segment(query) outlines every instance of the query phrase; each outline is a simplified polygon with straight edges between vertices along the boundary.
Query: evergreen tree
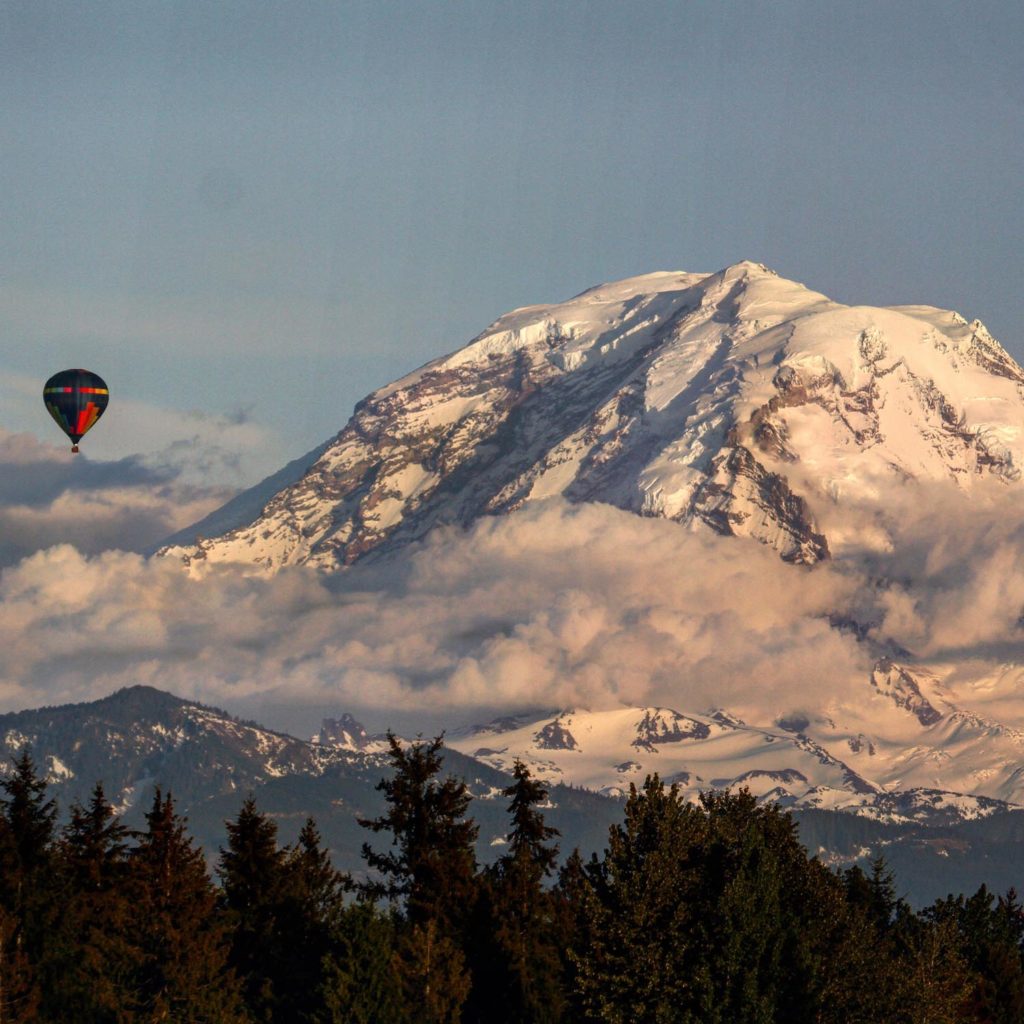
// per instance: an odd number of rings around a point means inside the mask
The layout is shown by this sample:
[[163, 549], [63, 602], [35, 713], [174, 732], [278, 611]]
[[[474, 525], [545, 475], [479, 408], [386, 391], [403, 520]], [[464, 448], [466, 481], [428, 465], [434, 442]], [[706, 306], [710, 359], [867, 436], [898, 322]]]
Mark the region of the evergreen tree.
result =
[[574, 947], [577, 1001], [586, 1019], [606, 1021], [674, 1021], [706, 1024], [825, 1019], [838, 994], [839, 955], [845, 926], [843, 889], [838, 880], [805, 855], [791, 818], [773, 806], [760, 806], [748, 792], [703, 794], [699, 806], [686, 805], [675, 786], [667, 790], [656, 776], [647, 779], [641, 792], [632, 787], [623, 825], [611, 828], [605, 857], [582, 870], [577, 860], [573, 884], [585, 919]]
[[283, 895], [277, 908], [274, 941], [278, 969], [275, 976], [275, 1002], [279, 1010], [286, 1007], [290, 1019], [297, 1021], [313, 1020], [322, 1006], [324, 961], [330, 959], [338, 931], [344, 916], [344, 897], [353, 885], [349, 877], [333, 868], [328, 850], [323, 847], [320, 834], [313, 819], [307, 819], [295, 845], [285, 852]]
[[972, 897], [950, 896], [933, 904], [922, 915], [929, 921], [949, 924], [955, 931], [955, 945], [973, 974], [969, 1003], [975, 1019], [996, 1024], [1024, 1021], [1024, 913], [1014, 890], [996, 900], [984, 885]]
[[596, 949], [597, 938], [592, 932], [602, 917], [600, 902], [591, 879], [598, 877], [601, 870], [596, 854], [592, 855], [589, 864], [585, 863], [576, 848], [562, 865], [553, 894], [558, 920], [556, 931], [562, 942], [561, 954], [563, 989], [567, 1005], [566, 1015], [570, 1021], [586, 1020], [586, 1009], [588, 985], [580, 976], [581, 965], [587, 971], [590, 966], [590, 952]]
[[244, 1024], [248, 1019], [242, 1004], [240, 986], [229, 964], [230, 941], [225, 921], [218, 912], [216, 891], [206, 870], [204, 859], [188, 834], [184, 820], [176, 814], [170, 793], [165, 797], [157, 790], [137, 847], [131, 853], [134, 905], [131, 940], [142, 952], [142, 965], [136, 983], [135, 1020], [141, 1022], [186, 1021], [190, 1024]]
[[815, 1024], [875, 1024], [888, 1018], [879, 1014], [879, 1005], [886, 1006], [886, 972], [892, 971], [892, 963], [882, 963], [877, 955], [876, 926], [864, 911], [847, 904], [842, 881], [811, 861], [808, 888], [796, 898], [805, 900], [815, 919], [811, 932], [804, 936], [792, 934], [792, 929], [800, 927], [800, 915], [789, 916], [788, 943], [782, 958], [792, 979], [783, 993], [787, 1013], [795, 995], [796, 1004], [813, 1006]]
[[76, 802], [72, 805], [69, 822], [63, 830], [58, 850], [63, 869], [75, 891], [86, 892], [102, 892], [108, 890], [123, 878], [127, 861], [129, 830], [122, 824], [107, 800], [101, 783], [96, 783], [88, 805], [84, 808]]
[[471, 989], [471, 981], [463, 949], [449, 935], [444, 933], [437, 918], [428, 918], [422, 923], [411, 924], [400, 933], [397, 948], [397, 971], [408, 1006], [415, 1007], [415, 1020], [430, 1024], [457, 1024], [462, 1019], [461, 1011]]
[[894, 877], [883, 857], [872, 860], [870, 875], [866, 874], [856, 864], [844, 873], [843, 878], [847, 899], [851, 906], [862, 908], [867, 918], [875, 928], [884, 933], [890, 929], [899, 914], [904, 913], [910, 908], [897, 897]]
[[881, 857], [871, 862], [869, 875], [855, 864], [841, 875], [844, 900], [843, 914], [847, 922], [847, 938], [837, 940], [836, 958], [841, 967], [830, 979], [826, 994], [828, 1012], [824, 1019], [831, 1024], [872, 1024], [877, 1020], [897, 1019], [912, 959], [912, 944], [908, 931], [908, 922], [914, 918], [910, 907], [897, 897], [894, 877]]
[[278, 1001], [287, 985], [287, 962], [292, 952], [283, 948], [282, 930], [287, 894], [286, 852], [277, 845], [277, 826], [256, 807], [255, 801], [251, 796], [245, 800], [236, 820], [227, 822], [228, 846], [222, 849], [217, 871], [222, 885], [222, 901], [229, 914], [233, 929], [230, 963], [241, 980], [246, 1004], [255, 1022], [272, 1022]]
[[365, 828], [391, 834], [393, 850], [380, 854], [364, 843], [363, 855], [371, 869], [379, 873], [382, 880], [366, 886], [367, 894], [402, 901], [406, 925], [399, 943], [403, 976], [412, 1005], [423, 1007], [428, 1020], [446, 1020], [457, 1011], [469, 987], [462, 940], [475, 907], [476, 871], [474, 845], [479, 829], [466, 815], [471, 800], [465, 783], [451, 777], [439, 782], [443, 744], [441, 736], [428, 743], [414, 743], [405, 751], [392, 733], [388, 735], [394, 772], [391, 778], [382, 779], [377, 788], [384, 793], [388, 810], [377, 819], [359, 821]]
[[700, 811], [706, 819], [706, 835], [689, 856], [696, 888], [690, 890], [691, 910], [698, 914], [698, 938], [691, 948], [690, 966], [702, 975], [700, 1002], [719, 1021], [816, 1019], [824, 1010], [829, 983], [838, 971], [836, 956], [844, 926], [844, 899], [840, 880], [809, 858], [799, 841], [795, 822], [773, 804], [760, 805], [747, 790], [731, 793], [706, 793], [701, 796]]
[[33, 966], [19, 941], [20, 921], [12, 912], [0, 905], [0, 1022], [7, 1024], [31, 1024], [39, 1020], [40, 987]]
[[509, 854], [501, 859], [503, 870], [507, 871], [513, 864], [522, 865], [525, 877], [539, 881], [553, 872], [557, 859], [558, 849], [556, 844], [547, 845], [550, 840], [559, 835], [558, 829], [545, 825], [544, 817], [537, 807], [547, 800], [548, 792], [541, 782], [533, 778], [528, 768], [520, 759], [516, 757], [513, 773], [514, 783], [503, 791], [503, 795], [510, 799], [509, 813], [512, 820], [512, 829], [506, 836], [509, 847]]
[[345, 894], [354, 888], [351, 876], [332, 867], [328, 850], [322, 844], [322, 838], [315, 821], [310, 817], [304, 825], [295, 844], [287, 853], [285, 868], [291, 890], [302, 907], [305, 921], [309, 927], [327, 930], [335, 923], [345, 906]]
[[446, 932], [457, 931], [456, 923], [472, 904], [476, 867], [474, 845], [479, 829], [466, 815], [471, 798], [465, 783], [450, 776], [441, 782], [437, 778], [443, 764], [441, 736], [428, 743], [413, 743], [405, 752], [393, 734], [389, 733], [390, 754], [394, 768], [393, 777], [380, 780], [376, 788], [385, 794], [387, 812], [375, 820], [360, 820], [360, 824], [376, 832], [390, 832], [394, 852], [378, 853], [364, 843], [363, 856], [370, 868], [382, 874], [384, 881], [367, 887], [368, 894], [402, 900], [406, 917], [414, 925], [436, 920]]
[[684, 970], [683, 957], [696, 925], [686, 900], [686, 856], [704, 830], [700, 816], [681, 799], [677, 785], [666, 791], [657, 775], [647, 779], [641, 792], [632, 785], [625, 809], [625, 822], [609, 829], [609, 844], [602, 861], [592, 861], [576, 884], [583, 926], [574, 945], [578, 1004], [586, 1019], [616, 1023], [699, 1019], [688, 1009], [694, 1001], [694, 977]]
[[949, 920], [930, 921], [908, 914], [897, 926], [904, 948], [898, 952], [900, 966], [895, 992], [895, 1003], [886, 1019], [906, 1021], [910, 1024], [964, 1024], [972, 1020], [971, 995], [974, 979], [960, 951], [955, 923]]
[[826, 1019], [837, 1024], [883, 1021], [931, 1022], [989, 1020], [988, 1016], [974, 1017], [969, 1000], [974, 978], [958, 944], [956, 929], [951, 922], [919, 916], [897, 894], [894, 876], [880, 857], [871, 863], [868, 875], [856, 866], [846, 871], [842, 878], [851, 930], [861, 941], [843, 944], [840, 953], [841, 970], [833, 985], [832, 1015]]
[[55, 801], [47, 798], [45, 779], [38, 777], [29, 746], [25, 746], [13, 763], [13, 772], [0, 782], [5, 797], [0, 798], [0, 808], [9, 827], [14, 864], [4, 866], [14, 869], [19, 880], [23, 882], [33, 872], [48, 865], [55, 828], [57, 809]]
[[[4, 915], [5, 948], [0, 951], [0, 971], [12, 972], [10, 993], [19, 988], [26, 994], [40, 992], [38, 974], [51, 938], [58, 911], [58, 901], [51, 866], [57, 809], [55, 801], [47, 797], [45, 780], [38, 775], [29, 747], [25, 746], [13, 761], [11, 773], [0, 782], [0, 899]], [[34, 1004], [34, 996], [27, 1001], [20, 996], [20, 1013], [30, 1013], [29, 1006]], [[0, 1007], [4, 997], [0, 993]]]
[[60, 880], [61, 911], [49, 935], [42, 967], [45, 1017], [55, 1022], [110, 1021], [121, 1020], [123, 1008], [133, 1000], [132, 981], [142, 968], [142, 951], [132, 943], [131, 919], [135, 911], [127, 871], [127, 829], [121, 824], [107, 800], [101, 784], [96, 784], [87, 808], [75, 803], [57, 846], [55, 874]]
[[555, 868], [558, 847], [549, 843], [559, 832], [546, 824], [538, 806], [547, 799], [547, 789], [532, 777], [527, 767], [517, 758], [514, 768], [514, 783], [503, 792], [510, 800], [511, 831], [507, 835], [508, 851], [489, 872], [478, 915], [480, 936], [470, 945], [474, 988], [467, 1014], [470, 1020], [511, 1022], [530, 1021], [543, 1024], [560, 1020], [565, 1007], [559, 926], [563, 923], [556, 895], [545, 888], [545, 881]]
[[417, 1014], [409, 1014], [403, 995], [403, 982], [396, 953], [397, 931], [394, 917], [381, 912], [370, 902], [360, 901], [343, 911], [334, 924], [332, 951], [322, 962], [322, 978], [318, 1001], [322, 1007], [314, 1018], [317, 1024], [399, 1024], [419, 1018]]

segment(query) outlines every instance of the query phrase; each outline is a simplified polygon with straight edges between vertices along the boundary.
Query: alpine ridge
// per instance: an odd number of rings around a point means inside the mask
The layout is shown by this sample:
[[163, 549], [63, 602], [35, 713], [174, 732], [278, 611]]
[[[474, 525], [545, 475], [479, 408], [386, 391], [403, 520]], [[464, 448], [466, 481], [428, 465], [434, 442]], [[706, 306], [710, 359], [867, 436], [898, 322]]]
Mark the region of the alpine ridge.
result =
[[[451, 747], [506, 772], [517, 758], [527, 763], [533, 773], [551, 783], [569, 781], [611, 796], [626, 796], [630, 783], [640, 786], [647, 775], [656, 773], [693, 801], [705, 790], [745, 787], [758, 797], [792, 809], [839, 810], [890, 823], [957, 821], [981, 818], [1024, 802], [1015, 772], [999, 773], [999, 767], [1022, 752], [1001, 740], [996, 730], [976, 736], [975, 749], [959, 763], [972, 765], [972, 773], [956, 777], [955, 761], [938, 774], [936, 763], [942, 737], [904, 721], [898, 710], [874, 706], [868, 716], [873, 735], [849, 735], [849, 722], [781, 718], [764, 725], [752, 725], [718, 708], [687, 714], [661, 707], [593, 711], [577, 709], [540, 717], [523, 715], [461, 730], [450, 738]], [[986, 796], [978, 792], [977, 776], [983, 767], [998, 783]], [[908, 670], [892, 665], [888, 669], [911, 685], [917, 686]], [[931, 725], [944, 716], [933, 710], [936, 717], [923, 724]], [[892, 741], [902, 733], [904, 743]]]
[[[900, 482], [953, 480], [964, 489], [981, 477], [1015, 484], [1020, 480], [1024, 372], [979, 322], [924, 305], [883, 308], [843, 305], [750, 261], [710, 274], [660, 272], [593, 287], [565, 303], [521, 308], [499, 318], [470, 344], [368, 395], [338, 436], [272, 479], [276, 493], [262, 485], [212, 521], [219, 533], [203, 540], [187, 530], [162, 550], [200, 572], [204, 563], [235, 562], [269, 573], [297, 563], [333, 571], [421, 538], [437, 525], [468, 523], [556, 495], [574, 502], [595, 501], [717, 532], [751, 537], [778, 550], [786, 561], [814, 564], [853, 546], [886, 547], [883, 492]], [[880, 508], [868, 525], [849, 511]]]

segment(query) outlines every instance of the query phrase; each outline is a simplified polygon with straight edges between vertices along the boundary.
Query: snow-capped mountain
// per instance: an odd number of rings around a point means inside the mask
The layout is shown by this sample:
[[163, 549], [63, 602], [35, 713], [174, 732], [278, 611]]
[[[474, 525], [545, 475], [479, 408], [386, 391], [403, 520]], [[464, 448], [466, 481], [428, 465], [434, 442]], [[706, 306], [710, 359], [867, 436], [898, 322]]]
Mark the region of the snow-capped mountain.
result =
[[564, 303], [522, 308], [504, 315], [464, 348], [426, 365], [365, 398], [339, 436], [274, 478], [277, 491], [254, 519], [251, 510], [271, 489], [262, 485], [208, 524], [225, 533], [164, 548], [198, 570], [204, 562], [243, 562], [268, 571], [297, 563], [333, 570], [423, 536], [439, 523], [465, 523], [558, 494], [572, 501], [594, 501], [763, 541], [790, 561], [813, 563], [866, 540], [844, 513], [853, 503], [884, 505], [885, 489], [907, 480], [954, 480], [967, 488], [979, 475], [1015, 483], [1021, 478], [1024, 372], [979, 323], [936, 308], [846, 306], [746, 261], [712, 274], [656, 273], [595, 287]]
[[925, 705], [912, 674], [897, 666], [885, 663], [875, 670], [878, 688], [875, 704], [865, 708], [864, 718], [873, 734], [852, 734], [833, 720], [781, 719], [767, 725], [751, 725], [719, 709], [687, 714], [663, 707], [629, 708], [606, 711], [571, 710], [553, 715], [512, 717], [459, 731], [450, 738], [450, 746], [499, 769], [510, 770], [517, 757], [546, 782], [570, 782], [615, 796], [655, 772], [693, 801], [703, 789], [745, 787], [759, 797], [791, 808], [842, 810], [888, 822], [955, 821], [981, 817], [1024, 803], [1024, 792], [1019, 765], [1024, 756], [1024, 735], [1006, 736], [1002, 730], [973, 723], [973, 728], [956, 712], [919, 723], [898, 719], [909, 711], [912, 719], [919, 707], [907, 707], [900, 686], [911, 687]]
[[[915, 482], [970, 493], [981, 484], [1007, 494], [1023, 487], [1024, 372], [978, 322], [929, 306], [846, 306], [746, 261], [713, 274], [655, 273], [593, 288], [564, 303], [518, 309], [500, 318], [470, 344], [367, 396], [338, 436], [233, 506], [215, 521], [226, 533], [163, 549], [199, 576], [213, 563], [236, 563], [266, 574], [297, 564], [335, 572], [368, 557], [395, 552], [442, 524], [467, 524], [549, 498], [595, 502], [769, 545], [788, 563], [859, 562], [892, 549], [897, 510]], [[925, 664], [838, 608], [833, 627], [856, 635], [867, 669], [831, 690], [827, 665], [796, 711], [753, 689], [742, 707], [691, 706], [683, 692], [672, 706], [567, 712], [487, 727], [454, 738], [454, 747], [504, 770], [520, 756], [547, 779], [616, 794], [654, 770], [692, 794], [713, 786], [746, 785], [760, 795], [802, 808], [843, 809], [895, 822], [925, 814], [967, 819], [1024, 803], [1024, 717], [1018, 709], [1018, 671], [972, 680], [945, 664]], [[343, 721], [322, 733], [323, 743], [357, 751], [365, 739]], [[279, 488], [253, 520], [251, 510], [274, 486]]]

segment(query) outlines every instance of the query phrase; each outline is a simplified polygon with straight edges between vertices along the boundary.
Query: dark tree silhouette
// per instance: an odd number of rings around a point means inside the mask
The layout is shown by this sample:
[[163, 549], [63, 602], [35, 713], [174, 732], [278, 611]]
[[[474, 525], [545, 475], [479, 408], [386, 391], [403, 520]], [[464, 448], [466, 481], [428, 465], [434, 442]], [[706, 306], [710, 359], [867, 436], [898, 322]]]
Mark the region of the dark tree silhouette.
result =
[[442, 738], [411, 744], [406, 751], [391, 732], [388, 736], [394, 775], [381, 780], [377, 788], [384, 793], [388, 810], [379, 818], [359, 822], [376, 833], [390, 833], [392, 850], [381, 853], [364, 844], [363, 857], [381, 879], [366, 886], [366, 894], [400, 901], [406, 926], [400, 931], [399, 967], [411, 1004], [422, 1007], [425, 1021], [456, 1021], [470, 984], [465, 965], [464, 937], [475, 910], [477, 884], [474, 845], [479, 830], [466, 815], [471, 798], [464, 782], [453, 778], [437, 779], [442, 767]]
[[561, 1021], [566, 1008], [563, 990], [564, 967], [561, 954], [565, 939], [559, 896], [544, 886], [557, 861], [558, 848], [552, 841], [559, 831], [546, 825], [540, 807], [547, 799], [547, 789], [531, 775], [528, 768], [517, 758], [513, 772], [514, 783], [502, 792], [510, 801], [511, 831], [507, 834], [508, 852], [487, 872], [476, 923], [474, 941], [470, 947], [474, 986], [467, 1011], [470, 1019], [495, 1022], [533, 1021], [540, 1024]]
[[134, 907], [130, 938], [143, 955], [137, 987], [137, 1019], [148, 1021], [188, 1021], [197, 1024], [243, 1024], [246, 1020], [238, 981], [229, 964], [230, 937], [226, 923], [217, 910], [217, 894], [206, 869], [204, 858], [187, 833], [186, 822], [176, 813], [171, 795], [157, 790], [137, 847], [131, 853]]

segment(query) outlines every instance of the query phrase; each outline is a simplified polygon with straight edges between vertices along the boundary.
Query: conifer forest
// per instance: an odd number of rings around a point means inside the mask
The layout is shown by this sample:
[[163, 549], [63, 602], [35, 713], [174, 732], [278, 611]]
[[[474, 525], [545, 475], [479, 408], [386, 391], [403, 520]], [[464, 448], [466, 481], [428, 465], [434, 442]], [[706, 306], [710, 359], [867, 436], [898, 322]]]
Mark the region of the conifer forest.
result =
[[380, 781], [386, 811], [365, 825], [365, 872], [356, 878], [334, 869], [315, 822], [309, 819], [294, 845], [279, 844], [276, 824], [249, 798], [227, 824], [218, 860], [206, 863], [170, 793], [157, 790], [141, 831], [122, 825], [98, 783], [89, 801], [60, 817], [27, 748], [0, 782], [0, 1024], [156, 1024], [403, 1024], [520, 1024], [592, 1021], [645, 1024], [875, 1024], [879, 1022], [1019, 1024], [1024, 1018], [1024, 908], [1014, 892], [951, 896], [917, 912], [899, 897], [899, 882], [880, 861], [836, 871], [809, 857], [788, 814], [741, 792], [706, 792], [695, 806], [655, 776], [631, 792], [600, 856], [559, 851], [559, 834], [543, 820], [547, 791], [520, 762], [506, 791], [509, 830], [499, 859], [485, 867], [477, 863], [471, 799], [463, 782], [444, 773], [442, 739], [403, 745], [390, 736], [392, 774]]

